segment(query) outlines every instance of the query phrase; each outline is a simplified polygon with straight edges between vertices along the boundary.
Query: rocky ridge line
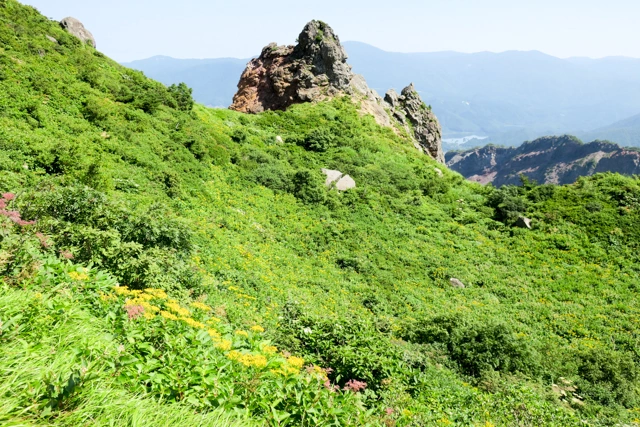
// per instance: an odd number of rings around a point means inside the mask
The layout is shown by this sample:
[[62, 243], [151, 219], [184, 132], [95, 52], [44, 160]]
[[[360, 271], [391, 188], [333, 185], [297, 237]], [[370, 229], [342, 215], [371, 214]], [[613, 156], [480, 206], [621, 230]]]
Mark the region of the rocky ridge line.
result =
[[380, 125], [397, 128], [404, 128], [414, 139], [415, 147], [444, 164], [444, 155], [441, 144], [441, 127], [436, 117], [422, 100], [412, 84], [405, 88], [399, 96], [395, 91], [389, 91], [384, 99], [370, 89], [362, 76], [354, 74], [347, 62], [347, 54], [333, 30], [325, 23], [315, 20], [308, 23], [300, 34], [297, 46], [278, 46], [274, 42], [263, 49], [260, 56], [249, 62], [238, 83], [238, 89], [230, 109], [253, 114], [269, 110], [283, 110], [294, 104], [319, 101], [345, 95], [349, 96], [360, 105], [362, 112], [373, 116]]
[[575, 137], [566, 135], [558, 137], [543, 137], [531, 142], [527, 142], [518, 147], [500, 147], [492, 145], [461, 152], [446, 152], [447, 166], [470, 180], [484, 184], [491, 183], [496, 186], [510, 184], [519, 185], [521, 174], [539, 183], [568, 184], [575, 182], [579, 176], [588, 176], [602, 172], [615, 172], [627, 175], [640, 174], [640, 151], [620, 147], [619, 145], [605, 141], [596, 141], [585, 144]]

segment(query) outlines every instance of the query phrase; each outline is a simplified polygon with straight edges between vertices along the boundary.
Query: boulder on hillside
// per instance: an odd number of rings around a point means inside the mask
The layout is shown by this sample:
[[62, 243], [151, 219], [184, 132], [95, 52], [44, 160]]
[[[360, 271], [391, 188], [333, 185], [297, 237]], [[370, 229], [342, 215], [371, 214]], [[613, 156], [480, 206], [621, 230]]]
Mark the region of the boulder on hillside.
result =
[[518, 218], [515, 224], [518, 227], [522, 228], [531, 229], [531, 219], [522, 216]]
[[60, 23], [63, 28], [68, 32], [79, 39], [84, 43], [88, 43], [95, 48], [96, 46], [96, 42], [91, 32], [87, 30], [81, 22], [75, 18], [71, 17], [68, 17], [63, 19]]
[[273, 42], [264, 48], [259, 57], [250, 61], [241, 77], [230, 109], [253, 114], [269, 110], [283, 110], [294, 104], [319, 101], [344, 96], [350, 96], [365, 114], [371, 114], [380, 125], [404, 130], [414, 141], [414, 145], [421, 151], [428, 154], [438, 161], [444, 164], [444, 153], [441, 146], [441, 129], [436, 117], [421, 99], [414, 87], [410, 85], [402, 91], [402, 95], [392, 92], [388, 93], [386, 101], [370, 88], [362, 76], [354, 74], [347, 62], [347, 54], [339, 39], [330, 26], [321, 21], [314, 20], [308, 23], [300, 33], [297, 46], [279, 46]]
[[354, 188], [356, 188], [356, 182], [348, 175], [344, 175], [336, 184], [336, 189], [340, 191], [345, 191]]
[[322, 169], [322, 173], [326, 175], [325, 186], [330, 189], [335, 184], [336, 189], [340, 191], [345, 191], [356, 187], [356, 182], [348, 175], [346, 175], [341, 172], [336, 170]]
[[457, 288], [461, 289], [465, 288], [465, 285], [463, 283], [463, 282], [456, 278], [450, 278], [450, 283], [453, 288]]

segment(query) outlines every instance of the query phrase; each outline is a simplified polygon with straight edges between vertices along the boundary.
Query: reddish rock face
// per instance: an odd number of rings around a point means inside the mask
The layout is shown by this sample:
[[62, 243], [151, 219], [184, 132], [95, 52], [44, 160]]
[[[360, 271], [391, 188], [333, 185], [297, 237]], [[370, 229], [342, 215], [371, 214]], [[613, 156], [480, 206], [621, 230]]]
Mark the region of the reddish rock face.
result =
[[574, 137], [563, 136], [561, 137], [546, 137], [525, 143], [519, 147], [499, 147], [490, 145], [477, 149], [460, 152], [447, 152], [446, 157], [447, 165], [467, 178], [483, 184], [492, 183], [496, 186], [508, 184], [520, 185], [520, 174], [541, 183], [566, 184], [575, 182], [579, 176], [587, 176], [601, 172], [615, 172], [623, 174], [640, 174], [640, 152], [624, 149], [613, 143], [600, 141], [584, 144]]
[[347, 56], [337, 37], [329, 26], [319, 21], [312, 21], [306, 25], [298, 38], [299, 44], [295, 46], [278, 46], [274, 43], [265, 47], [260, 56], [249, 63], [240, 80], [237, 91], [230, 109], [248, 113], [257, 113], [267, 110], [282, 110], [293, 104], [314, 101], [326, 96], [334, 96], [342, 92], [349, 94], [353, 92], [350, 83], [354, 76], [346, 62]]

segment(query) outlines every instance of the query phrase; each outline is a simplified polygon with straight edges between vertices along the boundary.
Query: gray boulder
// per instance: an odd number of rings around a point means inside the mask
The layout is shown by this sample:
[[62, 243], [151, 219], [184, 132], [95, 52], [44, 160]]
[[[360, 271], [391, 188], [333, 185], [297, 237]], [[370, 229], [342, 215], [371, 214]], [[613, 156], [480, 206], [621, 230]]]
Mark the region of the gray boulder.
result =
[[326, 175], [326, 176], [325, 186], [330, 187], [333, 183], [338, 181], [343, 176], [342, 172], [336, 170], [322, 169], [321, 168], [322, 173]]
[[58, 43], [57, 39], [56, 39], [53, 37], [49, 35], [46, 35], [46, 38], [53, 43], [59, 44]]
[[515, 225], [518, 227], [522, 228], [531, 229], [531, 219], [524, 217], [519, 217]]
[[60, 23], [63, 28], [72, 35], [79, 39], [84, 43], [88, 43], [95, 48], [96, 46], [96, 42], [91, 32], [88, 31], [80, 21], [72, 17], [68, 17], [63, 19]]
[[455, 278], [451, 278], [450, 281], [450, 283], [453, 288], [457, 288], [461, 289], [466, 287], [465, 286], [459, 279]]
[[340, 191], [345, 191], [356, 187], [356, 182], [348, 175], [346, 175], [341, 172], [336, 170], [322, 169], [322, 173], [326, 175], [325, 186], [330, 188], [335, 184], [336, 189]]
[[336, 186], [337, 190], [341, 191], [345, 191], [356, 187], [356, 182], [348, 175], [344, 175], [336, 184]]

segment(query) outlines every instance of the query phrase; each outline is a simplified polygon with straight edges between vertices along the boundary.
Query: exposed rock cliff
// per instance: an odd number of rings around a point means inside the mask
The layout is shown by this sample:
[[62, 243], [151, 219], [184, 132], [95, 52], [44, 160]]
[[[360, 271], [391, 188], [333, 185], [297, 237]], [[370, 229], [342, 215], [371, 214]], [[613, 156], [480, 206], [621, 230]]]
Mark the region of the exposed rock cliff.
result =
[[67, 17], [60, 22], [61, 26], [65, 29], [71, 34], [79, 39], [84, 43], [90, 43], [95, 49], [96, 45], [96, 42], [94, 37], [90, 31], [88, 31], [80, 21], [72, 17]]
[[347, 62], [347, 55], [337, 36], [328, 25], [320, 21], [310, 21], [299, 35], [297, 46], [277, 46], [274, 42], [263, 49], [260, 56], [250, 61], [240, 79], [237, 92], [230, 108], [234, 110], [249, 113], [257, 113], [267, 110], [281, 110], [298, 103], [314, 102], [338, 96], [350, 95], [361, 107], [362, 112], [373, 115], [379, 124], [390, 127], [397, 126], [398, 121], [414, 138], [417, 148], [444, 164], [444, 157], [441, 146], [441, 129], [436, 117], [424, 103], [412, 85], [404, 89], [401, 96], [390, 91], [385, 102], [375, 91], [370, 89], [362, 76], [354, 74]]
[[385, 101], [391, 106], [391, 110], [395, 118], [406, 127], [410, 124], [416, 140], [416, 147], [421, 150], [425, 151], [438, 161], [445, 164], [444, 153], [442, 149], [441, 138], [441, 127], [437, 118], [429, 106], [424, 103], [412, 84], [411, 84], [403, 89], [400, 96], [393, 90], [388, 91], [385, 97]]
[[565, 184], [574, 182], [579, 176], [588, 176], [596, 173], [609, 171], [624, 174], [640, 174], [640, 151], [622, 148], [616, 144], [604, 141], [596, 141], [586, 144], [571, 135], [560, 137], [543, 137], [531, 142], [527, 142], [519, 147], [500, 147], [489, 145], [481, 148], [460, 152], [447, 152], [446, 157], [447, 166], [471, 180], [485, 184], [492, 183], [497, 186], [520, 183], [520, 175], [523, 174], [539, 183]]

